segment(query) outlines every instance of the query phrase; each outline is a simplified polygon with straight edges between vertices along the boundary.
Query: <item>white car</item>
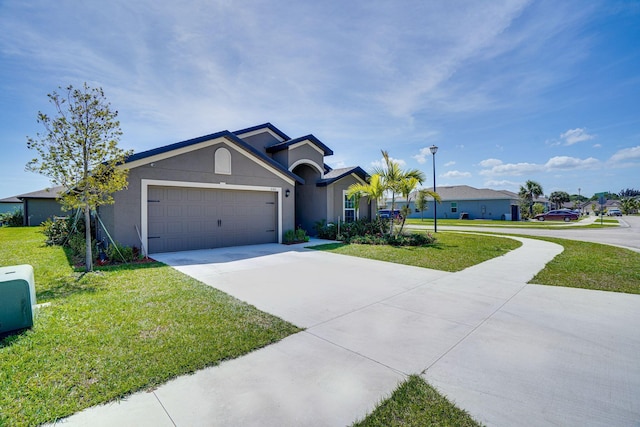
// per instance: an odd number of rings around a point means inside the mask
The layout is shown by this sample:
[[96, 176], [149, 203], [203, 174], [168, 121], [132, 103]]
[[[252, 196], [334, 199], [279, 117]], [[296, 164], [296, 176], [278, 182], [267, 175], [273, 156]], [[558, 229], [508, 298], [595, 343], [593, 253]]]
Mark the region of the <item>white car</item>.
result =
[[622, 216], [622, 214], [621, 210], [616, 208], [611, 208], [613, 209], [609, 209], [607, 213], [608, 216]]

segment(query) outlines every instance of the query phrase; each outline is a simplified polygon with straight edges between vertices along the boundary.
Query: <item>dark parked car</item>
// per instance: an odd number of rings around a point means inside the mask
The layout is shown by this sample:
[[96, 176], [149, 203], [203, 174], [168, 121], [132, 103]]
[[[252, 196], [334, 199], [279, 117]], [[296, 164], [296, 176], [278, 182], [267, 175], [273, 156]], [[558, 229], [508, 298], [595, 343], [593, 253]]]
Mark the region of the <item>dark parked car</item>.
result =
[[[389, 209], [380, 209], [382, 210], [378, 210], [378, 214], [379, 218], [384, 219], [389, 219], [391, 214], [391, 210]], [[402, 217], [399, 210], [395, 209], [397, 210], [392, 211], [394, 212], [394, 218], [397, 219], [402, 219]]]
[[573, 211], [566, 209], [561, 209], [559, 210], [552, 210], [545, 213], [536, 215], [535, 218], [540, 221], [551, 220], [563, 220], [566, 222], [573, 220], [577, 220], [579, 217], [579, 215]]

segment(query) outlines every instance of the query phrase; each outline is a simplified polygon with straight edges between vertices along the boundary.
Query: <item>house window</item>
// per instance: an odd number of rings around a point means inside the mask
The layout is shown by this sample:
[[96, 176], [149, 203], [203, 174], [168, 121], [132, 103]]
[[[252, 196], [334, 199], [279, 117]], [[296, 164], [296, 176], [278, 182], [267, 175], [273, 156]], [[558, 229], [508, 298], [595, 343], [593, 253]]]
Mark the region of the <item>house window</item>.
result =
[[214, 171], [216, 174], [220, 174], [231, 175], [231, 155], [228, 149], [222, 147], [215, 150], [215, 162]]
[[355, 196], [350, 197], [349, 198], [345, 190], [343, 193], [343, 202], [344, 222], [351, 222], [355, 221], [356, 217], [355, 202]]
[[451, 213], [457, 213], [458, 209], [457, 208], [457, 202], [451, 202]]

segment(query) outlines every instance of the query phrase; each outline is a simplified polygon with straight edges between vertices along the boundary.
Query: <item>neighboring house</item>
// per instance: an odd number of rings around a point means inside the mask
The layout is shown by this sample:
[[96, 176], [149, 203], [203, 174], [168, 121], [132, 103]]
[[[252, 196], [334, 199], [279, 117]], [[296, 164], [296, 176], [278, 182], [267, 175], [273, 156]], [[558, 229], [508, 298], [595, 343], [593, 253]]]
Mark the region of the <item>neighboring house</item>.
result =
[[[441, 198], [441, 203], [437, 204], [437, 218], [451, 218], [455, 219], [462, 218], [465, 213], [465, 218], [474, 219], [512, 220], [516, 221], [520, 219], [518, 194], [505, 190], [479, 189], [465, 185], [445, 186], [437, 187], [436, 191]], [[415, 206], [416, 193], [414, 191], [410, 198], [411, 218], [434, 218], [434, 201], [429, 197], [428, 208], [421, 213]], [[407, 205], [404, 199], [396, 200], [396, 208]], [[389, 200], [386, 206], [390, 206]]]
[[63, 216], [69, 213], [62, 210], [62, 206], [59, 202], [59, 193], [63, 191], [64, 187], [58, 186], [57, 187], [49, 188], [16, 196], [16, 198], [22, 201], [22, 207], [24, 218], [24, 225], [29, 226], [36, 226], [41, 224], [48, 219], [51, 219], [56, 216]]
[[[606, 202], [603, 206], [599, 204], [598, 200], [591, 200], [585, 202], [581, 204], [581, 211], [586, 215], [591, 215], [598, 214], [604, 208], [605, 212], [612, 208], [621, 209], [621, 202], [618, 200], [606, 200]], [[595, 212], [593, 207], [595, 206]]]
[[[350, 220], [356, 217], [356, 209], [346, 197], [347, 187], [356, 182], [365, 183], [368, 176], [360, 167], [332, 169], [324, 163], [324, 158], [333, 154], [332, 150], [312, 135], [292, 139], [269, 123], [234, 132], [223, 131], [135, 154], [129, 157], [123, 167], [129, 169], [128, 188], [114, 194], [115, 205], [100, 206], [99, 215], [112, 239], [120, 244], [141, 247], [147, 253], [188, 250], [276, 242], [282, 242], [283, 232], [300, 227], [313, 235], [315, 222], [322, 221]], [[364, 198], [359, 201], [358, 218], [369, 218], [376, 213]]]
[[16, 197], [10, 197], [8, 198], [0, 199], [0, 214], [8, 213], [12, 213], [18, 210], [22, 210], [23, 205], [21, 200]]

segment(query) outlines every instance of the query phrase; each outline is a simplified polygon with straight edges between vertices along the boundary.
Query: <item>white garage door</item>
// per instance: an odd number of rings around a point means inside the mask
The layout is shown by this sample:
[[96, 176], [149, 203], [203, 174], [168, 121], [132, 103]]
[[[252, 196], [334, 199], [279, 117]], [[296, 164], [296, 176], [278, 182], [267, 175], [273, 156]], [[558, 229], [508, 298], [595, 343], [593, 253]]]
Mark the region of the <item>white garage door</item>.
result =
[[148, 253], [167, 252], [277, 242], [277, 225], [276, 192], [226, 190], [173, 187], [149, 186], [148, 191]]

